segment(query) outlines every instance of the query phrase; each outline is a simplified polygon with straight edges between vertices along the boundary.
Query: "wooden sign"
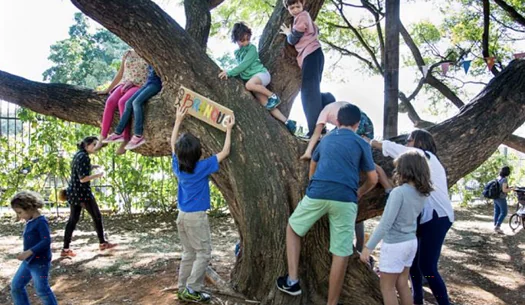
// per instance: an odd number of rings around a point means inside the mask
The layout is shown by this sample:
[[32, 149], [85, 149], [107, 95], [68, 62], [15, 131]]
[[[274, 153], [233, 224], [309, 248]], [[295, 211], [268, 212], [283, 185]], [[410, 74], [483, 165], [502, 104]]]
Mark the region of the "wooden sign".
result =
[[226, 131], [226, 123], [233, 113], [233, 111], [201, 95], [185, 87], [181, 86], [178, 93], [176, 106], [189, 108], [188, 113], [194, 117], [214, 127], [223, 131]]

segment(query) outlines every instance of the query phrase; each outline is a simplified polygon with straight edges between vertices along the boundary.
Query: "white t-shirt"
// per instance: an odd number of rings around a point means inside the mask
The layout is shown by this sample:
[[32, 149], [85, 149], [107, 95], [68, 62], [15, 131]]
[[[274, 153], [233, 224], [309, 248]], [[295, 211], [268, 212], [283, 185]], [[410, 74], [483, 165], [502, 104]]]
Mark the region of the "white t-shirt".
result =
[[[454, 222], [454, 213], [448, 191], [447, 179], [445, 170], [444, 168], [435, 155], [427, 151], [426, 153], [430, 156], [428, 162], [430, 169], [431, 180], [433, 184], [434, 191], [431, 192], [425, 203], [420, 222], [422, 224], [430, 221], [433, 217], [433, 211], [436, 211], [439, 217], [449, 217], [450, 222]], [[423, 152], [421, 149], [413, 147], [409, 147], [386, 140], [382, 142], [382, 151], [384, 156], [395, 158], [408, 151], [417, 150]]]

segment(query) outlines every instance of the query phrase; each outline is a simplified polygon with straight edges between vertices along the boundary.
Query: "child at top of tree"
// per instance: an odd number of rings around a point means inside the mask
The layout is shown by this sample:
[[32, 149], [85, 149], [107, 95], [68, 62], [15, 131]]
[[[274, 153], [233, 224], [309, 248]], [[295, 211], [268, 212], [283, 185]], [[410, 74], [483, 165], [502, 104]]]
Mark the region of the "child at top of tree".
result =
[[365, 263], [369, 263], [370, 253], [382, 239], [379, 268], [381, 273], [380, 285], [385, 305], [398, 305], [396, 290], [400, 297], [402, 305], [413, 304], [411, 292], [408, 285], [409, 271], [417, 251], [418, 243], [416, 236], [417, 220], [423, 209], [427, 198], [433, 190], [430, 178], [430, 169], [427, 161], [423, 153], [418, 151], [410, 151], [401, 155], [394, 161], [395, 167], [395, 178], [398, 185], [391, 192], [381, 219], [361, 254], [360, 259]]
[[260, 61], [257, 49], [250, 41], [252, 34], [252, 30], [243, 22], [239, 22], [234, 24], [231, 36], [232, 42], [236, 43], [239, 47], [234, 53], [238, 65], [234, 68], [228, 71], [224, 70], [219, 74], [219, 79], [226, 79], [229, 77], [235, 77], [239, 76], [243, 81], [246, 81], [245, 88], [254, 94], [260, 104], [264, 106], [275, 118], [283, 123], [292, 134], [296, 132], [296, 122], [288, 119], [276, 108], [281, 102], [278, 96], [265, 87], [271, 82], [271, 75]]
[[309, 129], [308, 133], [305, 137], [310, 138], [314, 131], [317, 119], [323, 107], [322, 102], [320, 87], [324, 65], [324, 57], [318, 37], [318, 29], [308, 12], [304, 10], [305, 0], [283, 0], [283, 4], [294, 18], [292, 28], [283, 24], [280, 33], [287, 35], [287, 42], [295, 47], [298, 53], [297, 58], [298, 64], [302, 71], [301, 96], [302, 103]]
[[11, 206], [16, 213], [19, 219], [23, 219], [26, 223], [23, 234], [23, 251], [17, 255], [17, 259], [22, 262], [11, 283], [11, 293], [13, 301], [15, 305], [29, 305], [30, 303], [25, 286], [32, 280], [36, 293], [44, 305], [56, 305], [57, 301], [55, 296], [51, 289], [48, 281], [52, 255], [51, 250], [51, 236], [48, 223], [45, 217], [41, 215], [39, 209], [43, 207], [44, 203], [43, 198], [37, 193], [29, 191], [21, 191], [14, 196], [11, 201]]
[[219, 163], [225, 159], [230, 153], [232, 128], [235, 122], [233, 115], [226, 123], [226, 137], [222, 151], [210, 157], [201, 160], [202, 152], [200, 140], [188, 132], [178, 136], [179, 129], [189, 108], [179, 107], [177, 111], [176, 118], [171, 138], [172, 160], [173, 171], [178, 181], [178, 206], [179, 212], [176, 222], [183, 251], [179, 269], [178, 288], [178, 296], [179, 300], [191, 302], [209, 302], [211, 298], [209, 294], [203, 292], [204, 284], [204, 278], [211, 256], [211, 237], [208, 219], [206, 212], [210, 207], [210, 196], [209, 179], [210, 175], [219, 171]]

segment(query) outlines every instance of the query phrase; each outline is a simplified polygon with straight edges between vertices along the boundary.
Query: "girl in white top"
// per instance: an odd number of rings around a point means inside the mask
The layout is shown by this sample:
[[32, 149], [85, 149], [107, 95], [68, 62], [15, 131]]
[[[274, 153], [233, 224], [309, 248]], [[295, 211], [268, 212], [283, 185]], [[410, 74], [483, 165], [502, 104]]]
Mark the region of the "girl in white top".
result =
[[438, 271], [438, 263], [443, 243], [446, 235], [454, 220], [454, 213], [448, 193], [448, 187], [446, 173], [437, 156], [437, 149], [432, 135], [424, 130], [415, 130], [408, 136], [405, 146], [386, 140], [382, 142], [371, 139], [370, 143], [373, 148], [382, 149], [383, 155], [395, 158], [410, 150], [418, 150], [424, 153], [428, 161], [434, 190], [427, 199], [418, 223], [417, 231], [418, 245], [418, 250], [410, 271], [412, 286], [413, 300], [415, 305], [423, 304], [422, 276], [427, 279], [433, 294], [439, 305], [450, 305], [445, 284]]

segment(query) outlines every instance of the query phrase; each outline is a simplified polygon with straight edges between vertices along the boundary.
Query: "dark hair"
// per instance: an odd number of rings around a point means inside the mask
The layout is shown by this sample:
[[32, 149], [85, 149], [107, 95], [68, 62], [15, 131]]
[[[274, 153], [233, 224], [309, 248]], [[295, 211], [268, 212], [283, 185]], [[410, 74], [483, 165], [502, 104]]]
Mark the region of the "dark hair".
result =
[[12, 198], [10, 203], [12, 208], [19, 208], [23, 210], [35, 210], [44, 207], [44, 200], [40, 194], [32, 191], [20, 191]]
[[285, 8], [288, 8], [288, 6], [292, 5], [299, 2], [304, 5], [304, 0], [283, 0], [283, 4]]
[[324, 92], [326, 93], [321, 93], [322, 106], [325, 107], [329, 104], [333, 103], [337, 100], [336, 99], [330, 92]]
[[348, 103], [340, 108], [337, 115], [337, 119], [340, 125], [343, 126], [353, 126], [358, 123], [360, 122], [361, 117], [361, 113], [360, 109], [356, 106], [352, 104]]
[[412, 139], [414, 142], [414, 147], [421, 149], [427, 152], [427, 151], [431, 153], [437, 157], [437, 148], [434, 140], [432, 134], [431, 135], [428, 131], [421, 129], [417, 129], [413, 131], [412, 131], [407, 140], [408, 142], [408, 139]]
[[175, 152], [177, 156], [179, 163], [179, 170], [185, 172], [189, 173], [193, 173], [197, 164], [201, 157], [202, 153], [200, 140], [192, 134], [188, 133], [183, 133], [179, 138], [176, 143], [175, 148]]
[[505, 166], [501, 168], [499, 175], [502, 177], [508, 177], [510, 175], [511, 171], [509, 166]]
[[394, 162], [395, 168], [394, 178], [397, 184], [402, 186], [402, 184], [412, 182], [418, 191], [425, 196], [429, 196], [433, 190], [430, 175], [430, 169], [426, 157], [417, 151], [409, 151], [399, 156]]
[[77, 147], [80, 151], [80, 149], [84, 149], [89, 145], [96, 141], [98, 141], [98, 138], [94, 136], [87, 136], [89, 137], [85, 137], [82, 141], [77, 144]]
[[252, 30], [248, 27], [246, 23], [242, 22], [238, 22], [234, 24], [231, 35], [232, 42], [236, 42], [241, 41], [247, 35], [249, 40], [250, 39], [252, 35]]

